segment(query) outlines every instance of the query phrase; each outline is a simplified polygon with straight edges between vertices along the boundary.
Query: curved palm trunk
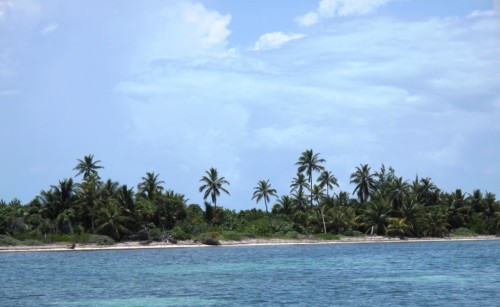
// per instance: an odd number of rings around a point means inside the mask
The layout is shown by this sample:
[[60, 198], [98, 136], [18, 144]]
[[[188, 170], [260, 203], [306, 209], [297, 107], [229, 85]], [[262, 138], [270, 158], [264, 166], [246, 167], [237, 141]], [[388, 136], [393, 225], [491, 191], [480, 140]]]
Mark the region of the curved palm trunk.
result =
[[323, 206], [319, 208], [321, 209], [320, 210], [322, 217], [324, 232], [326, 235], [326, 224], [324, 216], [324, 206]]

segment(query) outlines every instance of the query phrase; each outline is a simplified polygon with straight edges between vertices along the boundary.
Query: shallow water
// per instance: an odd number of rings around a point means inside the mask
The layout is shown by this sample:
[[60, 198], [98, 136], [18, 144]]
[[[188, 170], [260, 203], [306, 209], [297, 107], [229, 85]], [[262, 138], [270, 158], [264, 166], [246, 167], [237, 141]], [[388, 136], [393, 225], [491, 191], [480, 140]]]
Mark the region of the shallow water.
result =
[[462, 242], [392, 243], [234, 247], [192, 248], [144, 250], [0, 253], [0, 306], [179, 306], [261, 305], [361, 306], [400, 305], [409, 306], [498, 306], [500, 301], [500, 241], [468, 241]]

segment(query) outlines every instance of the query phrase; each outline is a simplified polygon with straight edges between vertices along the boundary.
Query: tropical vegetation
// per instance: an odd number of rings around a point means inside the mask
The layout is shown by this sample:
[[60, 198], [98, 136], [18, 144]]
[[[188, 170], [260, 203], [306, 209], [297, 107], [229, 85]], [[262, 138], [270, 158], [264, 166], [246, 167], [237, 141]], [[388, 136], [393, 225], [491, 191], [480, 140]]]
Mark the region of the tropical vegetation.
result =
[[341, 235], [382, 235], [400, 237], [440, 237], [461, 234], [498, 234], [500, 230], [500, 203], [494, 194], [477, 189], [468, 193], [459, 189], [449, 192], [441, 190], [430, 178], [417, 176], [411, 181], [397, 175], [392, 166], [387, 169], [383, 164], [377, 172], [365, 163], [355, 167], [350, 177], [350, 183], [355, 186], [352, 192], [334, 190], [339, 185], [333, 172], [325, 167], [326, 161], [310, 148], [301, 154], [296, 164], [297, 174], [290, 182], [290, 191], [281, 195], [272, 187], [269, 179], [258, 181], [253, 194], [248, 196], [260, 206], [262, 199], [265, 211], [259, 208], [238, 211], [226, 209], [218, 203], [223, 193], [230, 198], [229, 181], [213, 167], [206, 171], [201, 177], [199, 190], [205, 201], [203, 205], [189, 203], [185, 196], [170, 189], [157, 173], [147, 171], [137, 185], [136, 190], [111, 179], [103, 180], [98, 172], [105, 167], [91, 154], [77, 160], [75, 178], [66, 178], [42, 191], [27, 204], [23, 204], [17, 198], [10, 201], [0, 200], [0, 245], [20, 243], [33, 244], [44, 242], [69, 241], [77, 242], [86, 241], [106, 243], [115, 241], [141, 239], [137, 234], [146, 231], [154, 238], [181, 240], [205, 238], [217, 238], [236, 240], [246, 237], [271, 237], [296, 238], [301, 235], [311, 235], [320, 238], [337, 238]]

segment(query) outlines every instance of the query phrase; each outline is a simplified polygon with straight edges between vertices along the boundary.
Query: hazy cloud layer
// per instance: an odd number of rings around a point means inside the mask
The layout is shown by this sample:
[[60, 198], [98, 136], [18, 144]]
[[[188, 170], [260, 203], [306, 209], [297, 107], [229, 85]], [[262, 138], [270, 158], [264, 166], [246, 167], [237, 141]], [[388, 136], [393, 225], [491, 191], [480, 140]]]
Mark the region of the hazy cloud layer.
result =
[[[21, 2], [0, 1], [0, 62], [0, 143], [3, 161], [10, 161], [1, 165], [0, 198], [20, 197], [27, 201], [42, 189], [72, 175], [76, 159], [91, 152], [104, 163], [103, 175], [131, 185], [136, 185], [146, 171], [158, 171], [168, 187], [187, 195], [191, 202], [202, 203], [197, 184], [204, 171], [213, 166], [231, 182], [231, 197], [221, 200], [222, 205], [235, 209], [252, 207], [251, 195], [253, 187], [259, 179], [268, 179], [280, 194], [285, 194], [296, 171], [295, 163], [302, 151], [312, 148], [327, 160], [326, 167], [338, 176], [342, 189], [352, 192], [348, 176], [359, 163], [368, 163], [377, 170], [381, 163], [394, 165], [397, 174], [412, 180], [416, 174], [432, 177], [438, 186], [449, 190], [460, 187], [467, 191], [480, 188], [499, 193], [500, 149], [500, 83], [500, 20], [493, 7], [474, 9], [461, 16], [414, 18], [407, 20], [396, 14], [377, 16], [377, 9], [383, 6], [390, 10], [392, 1], [321, 0], [315, 10], [300, 16], [290, 15], [290, 28], [272, 27], [254, 38], [251, 47], [232, 44], [238, 34], [230, 29], [236, 12], [192, 1], [151, 2], [143, 5], [126, 3], [122, 6], [100, 3], [99, 9], [83, 1], [73, 5], [65, 5], [56, 1], [49, 5], [26, 1]], [[303, 27], [294, 23], [294, 18], [302, 25], [312, 25], [327, 20], [318, 27]]]

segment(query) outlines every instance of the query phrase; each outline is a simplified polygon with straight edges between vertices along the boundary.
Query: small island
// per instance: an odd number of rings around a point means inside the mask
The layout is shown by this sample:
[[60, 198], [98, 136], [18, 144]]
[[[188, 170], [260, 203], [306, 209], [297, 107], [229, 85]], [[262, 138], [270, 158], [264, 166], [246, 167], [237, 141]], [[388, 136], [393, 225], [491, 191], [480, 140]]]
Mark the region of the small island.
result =
[[79, 182], [69, 177], [43, 191], [26, 205], [16, 199], [9, 202], [0, 199], [0, 251], [82, 250], [180, 247], [226, 245], [306, 244], [378, 242], [416, 242], [440, 240], [474, 240], [496, 239], [500, 229], [500, 203], [494, 194], [477, 189], [468, 194], [459, 189], [452, 192], [444, 192], [435, 185], [430, 178], [417, 176], [411, 181], [398, 176], [393, 168], [382, 165], [376, 172], [367, 164], [358, 165], [349, 178], [355, 187], [352, 193], [334, 190], [338, 185], [335, 174], [323, 166], [326, 161], [310, 149], [303, 152], [296, 163], [297, 173], [291, 180], [289, 192], [279, 195], [267, 178], [258, 181], [250, 198], [263, 208], [237, 211], [226, 209], [217, 202], [222, 194], [230, 195], [228, 180], [219, 174], [216, 168], [211, 168], [201, 175], [199, 191], [205, 200], [203, 205], [189, 204], [184, 195], [166, 188], [158, 173], [147, 172], [137, 186], [137, 191], [112, 179], [103, 180], [99, 175], [100, 161], [90, 154], [78, 160], [74, 169]]

